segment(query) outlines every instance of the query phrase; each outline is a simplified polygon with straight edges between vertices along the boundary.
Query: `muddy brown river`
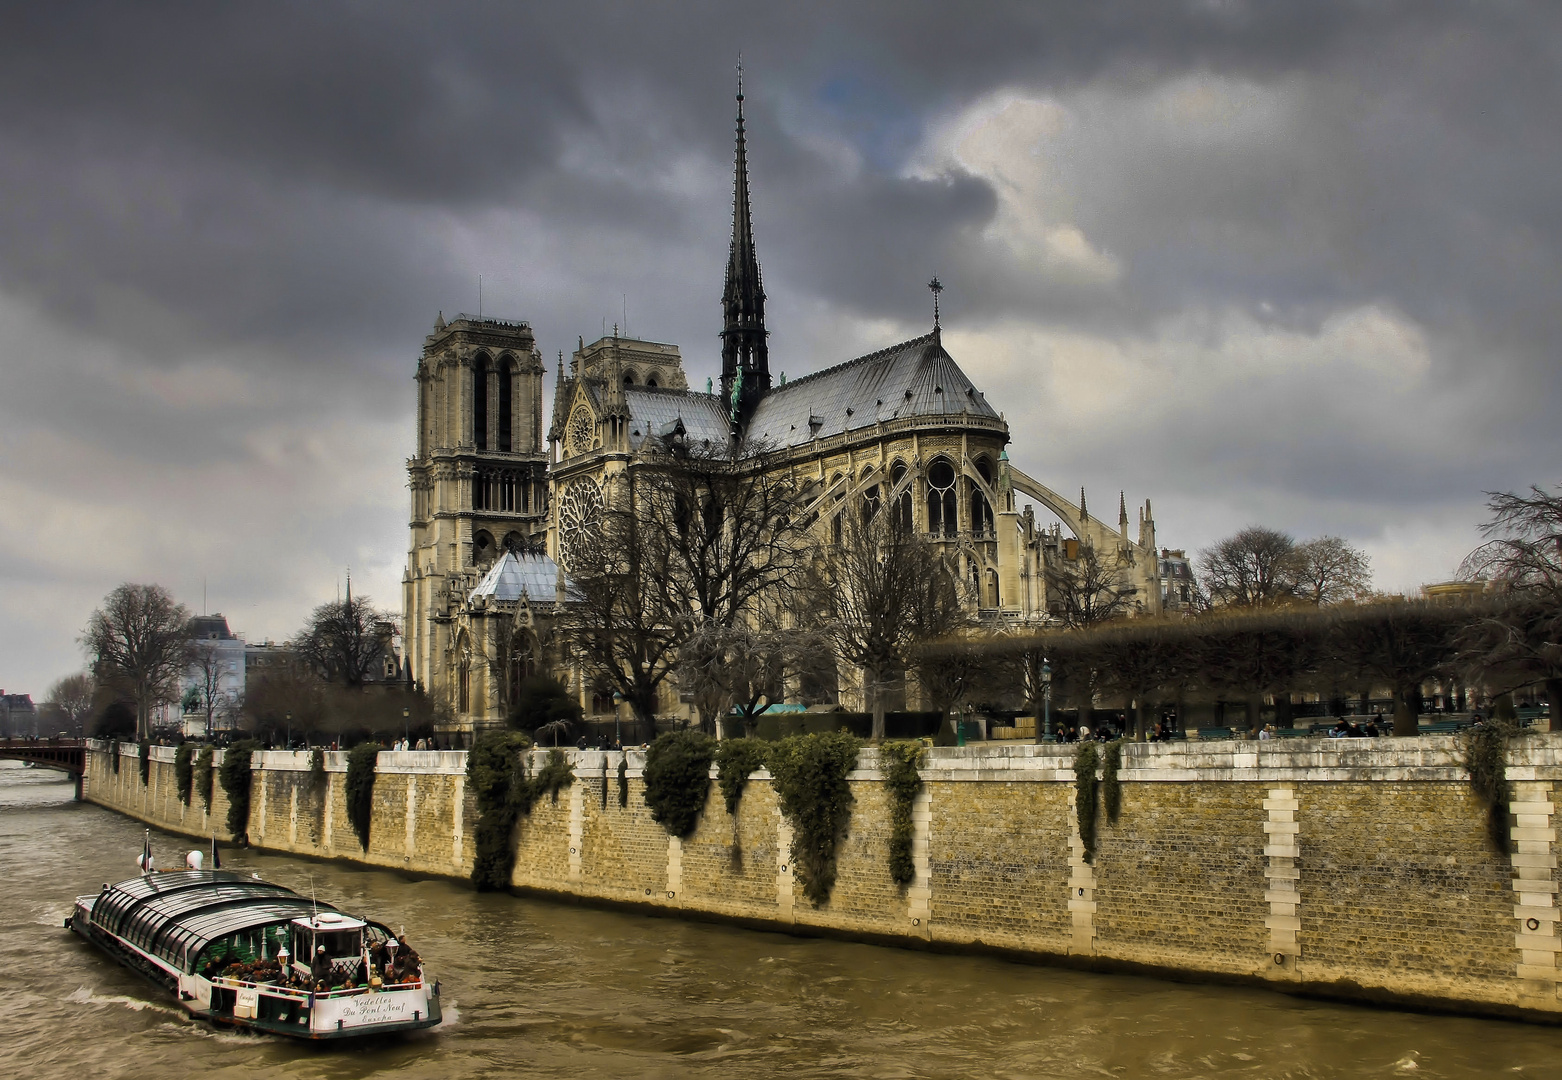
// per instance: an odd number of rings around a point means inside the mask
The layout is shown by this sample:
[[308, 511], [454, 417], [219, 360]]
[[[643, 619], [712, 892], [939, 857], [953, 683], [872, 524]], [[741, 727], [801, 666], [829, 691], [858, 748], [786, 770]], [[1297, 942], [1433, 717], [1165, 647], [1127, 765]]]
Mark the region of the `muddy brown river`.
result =
[[[409, 880], [394, 873], [231, 850], [223, 864], [306, 890], [405, 930], [443, 987], [446, 1021], [438, 1030], [341, 1049], [221, 1031], [190, 1019], [162, 994], [61, 929], [72, 897], [133, 874], [143, 826], [101, 808], [76, 803], [63, 775], [0, 761], [0, 885], [5, 901], [0, 929], [0, 1077], [66, 1080], [107, 1077], [568, 1077], [871, 1077], [1129, 1078], [1562, 1077], [1562, 1028], [1354, 1007], [1244, 989], [1178, 984], [787, 936], [474, 892], [457, 882]], [[165, 866], [189, 847], [187, 841], [153, 831], [154, 848]]]

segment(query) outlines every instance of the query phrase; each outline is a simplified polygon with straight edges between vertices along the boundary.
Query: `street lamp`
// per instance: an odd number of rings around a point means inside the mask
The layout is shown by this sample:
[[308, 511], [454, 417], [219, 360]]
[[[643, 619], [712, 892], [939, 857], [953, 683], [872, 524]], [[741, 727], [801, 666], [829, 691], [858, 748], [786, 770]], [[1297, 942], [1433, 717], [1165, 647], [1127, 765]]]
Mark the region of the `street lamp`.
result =
[[613, 694], [613, 698], [615, 721], [615, 743], [621, 747], [622, 745], [621, 730], [621, 706], [624, 699], [622, 693], [615, 690]]
[[291, 736], [290, 732], [291, 726], [291, 711], [285, 713], [286, 725], [286, 748], [291, 750]]
[[402, 711], [404, 723], [404, 741], [405, 746], [410, 746], [409, 722], [410, 720], [410, 708], [404, 706]]
[[1050, 720], [1050, 710], [1052, 671], [1049, 663], [1044, 661], [1041, 670], [1041, 678], [1043, 690], [1044, 712], [1044, 741], [1052, 742], [1053, 736]]

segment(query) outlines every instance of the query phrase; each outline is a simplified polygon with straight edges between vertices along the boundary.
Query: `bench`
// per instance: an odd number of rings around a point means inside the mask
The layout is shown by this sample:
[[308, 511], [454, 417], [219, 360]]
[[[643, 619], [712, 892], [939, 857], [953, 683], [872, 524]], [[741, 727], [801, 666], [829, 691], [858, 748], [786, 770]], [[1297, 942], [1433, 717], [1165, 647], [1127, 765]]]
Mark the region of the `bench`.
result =
[[1197, 733], [1199, 741], [1222, 740], [1229, 740], [1233, 738], [1233, 729], [1226, 727], [1217, 727], [1215, 728], [1197, 728]]

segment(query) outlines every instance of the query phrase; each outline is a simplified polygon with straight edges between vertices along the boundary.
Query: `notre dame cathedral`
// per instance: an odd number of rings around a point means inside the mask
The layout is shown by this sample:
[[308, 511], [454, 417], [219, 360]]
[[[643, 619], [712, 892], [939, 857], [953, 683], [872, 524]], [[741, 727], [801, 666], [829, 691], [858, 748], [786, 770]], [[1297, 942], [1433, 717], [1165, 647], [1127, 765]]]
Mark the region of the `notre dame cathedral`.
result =
[[[766, 460], [809, 493], [823, 543], [841, 526], [833, 505], [880, 498], [941, 547], [977, 617], [996, 626], [1046, 623], [1056, 608], [1043, 571], [1093, 554], [1107, 558], [1142, 613], [1160, 612], [1163, 598], [1153, 519], [1146, 501], [1133, 534], [1122, 498], [1116, 528], [1089, 515], [1082, 494], [1078, 506], [1010, 466], [1008, 425], [942, 345], [937, 307], [930, 333], [789, 381], [771, 378], [762, 281], [752, 226], [741, 89], [738, 95], [732, 236], [723, 295], [721, 385], [690, 389], [678, 346], [618, 336], [580, 344], [566, 367], [560, 354], [547, 437], [543, 437], [544, 365], [529, 324], [466, 316], [437, 320], [418, 361], [417, 453], [408, 463], [411, 504], [409, 557], [404, 579], [404, 644], [414, 679], [450, 711], [454, 735], [501, 719], [508, 686], [543, 666], [571, 682], [589, 716], [614, 708], [548, 646], [550, 615], [565, 598], [564, 572], [572, 543], [596, 526], [614, 489], [611, 479], [672, 439], [722, 446], [755, 439], [772, 449]], [[1017, 495], [1032, 498], [1056, 519], [1049, 527]], [[687, 712], [669, 686], [661, 713]], [[854, 700], [853, 673], [842, 671], [841, 700]]]

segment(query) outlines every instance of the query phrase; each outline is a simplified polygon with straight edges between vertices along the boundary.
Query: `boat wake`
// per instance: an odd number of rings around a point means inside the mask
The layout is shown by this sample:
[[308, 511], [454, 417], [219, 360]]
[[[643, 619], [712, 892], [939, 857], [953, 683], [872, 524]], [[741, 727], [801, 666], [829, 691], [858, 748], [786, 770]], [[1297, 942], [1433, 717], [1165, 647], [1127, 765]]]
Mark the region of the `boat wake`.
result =
[[119, 1005], [135, 1012], [151, 1011], [172, 1016], [183, 1016], [179, 1010], [145, 1000], [124, 995], [98, 995], [90, 988], [83, 986], [74, 991], [64, 999], [66, 1003], [88, 1005]]

